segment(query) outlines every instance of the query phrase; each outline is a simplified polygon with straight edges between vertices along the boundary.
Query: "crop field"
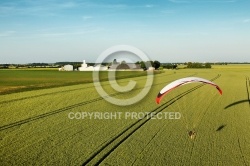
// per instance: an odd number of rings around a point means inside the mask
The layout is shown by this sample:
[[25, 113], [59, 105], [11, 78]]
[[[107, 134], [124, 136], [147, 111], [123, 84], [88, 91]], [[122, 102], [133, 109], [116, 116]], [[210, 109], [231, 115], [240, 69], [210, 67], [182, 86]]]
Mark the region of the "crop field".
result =
[[[51, 88], [54, 87], [72, 85], [80, 84], [89, 83], [93, 82], [92, 76], [92, 72], [58, 72], [57, 70], [53, 69], [41, 69], [33, 68], [31, 69], [15, 69], [7, 70], [9, 69], [1, 70], [0, 71], [0, 79], [1, 77], [0, 86], [0, 95], [3, 94], [7, 94], [15, 92], [19, 92], [31, 90]], [[133, 77], [146, 75], [146, 73], [144, 72], [134, 72], [124, 71], [122, 72], [116, 72], [116, 79], [119, 79]], [[100, 76], [100, 80], [107, 80], [108, 76], [107, 72], [101, 72]]]
[[[166, 70], [162, 73], [154, 75], [153, 84], [149, 92], [142, 100], [135, 104], [127, 106], [119, 106], [109, 103], [99, 95], [91, 81], [79, 84], [46, 88], [0, 95], [0, 165], [107, 165], [217, 165], [250, 165], [250, 66], [229, 66], [216, 66], [211, 69], [194, 69]], [[125, 76], [119, 77], [118, 84], [124, 86], [131, 80], [138, 82], [132, 91], [123, 93], [115, 91], [105, 77], [100, 85], [114, 98], [127, 99], [139, 93], [145, 85], [146, 76], [125, 74]], [[223, 92], [221, 96], [213, 86], [198, 83], [188, 84], [175, 89], [165, 96], [160, 104], [156, 104], [155, 99], [159, 91], [166, 85], [174, 80], [190, 76], [201, 77], [212, 81], [219, 85]], [[66, 73], [55, 71], [46, 71], [59, 73], [56, 78], [54, 73], [45, 83], [49, 82], [52, 84], [55, 78], [68, 80], [69, 78], [83, 82], [85, 80], [80, 78], [79, 72]], [[0, 71], [2, 88], [11, 83], [11, 79], [6, 79], [7, 82], [3, 83], [10, 73], [15, 71]], [[21, 74], [27, 71], [23, 71], [13, 80], [17, 81], [23, 78], [32, 82], [34, 77], [41, 78], [36, 74], [25, 77]], [[191, 130], [195, 130], [196, 134], [195, 139], [190, 139], [187, 133]], [[166, 118], [154, 118], [161, 114]], [[31, 83], [23, 81], [24, 87]], [[89, 116], [96, 114], [96, 118]], [[134, 113], [137, 117], [130, 115]], [[155, 116], [146, 116], [150, 114]]]

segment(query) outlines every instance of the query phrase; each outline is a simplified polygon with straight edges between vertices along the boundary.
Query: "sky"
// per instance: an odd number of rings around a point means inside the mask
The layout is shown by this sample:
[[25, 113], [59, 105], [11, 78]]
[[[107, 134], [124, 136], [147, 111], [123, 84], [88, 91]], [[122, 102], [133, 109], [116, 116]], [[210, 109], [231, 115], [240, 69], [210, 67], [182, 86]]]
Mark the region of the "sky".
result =
[[5, 63], [40, 63], [45, 62], [50, 63], [66, 61], [81, 61], [85, 59], [88, 62], [95, 62], [99, 55], [107, 49], [113, 46], [122, 44], [134, 46], [147, 54], [151, 60], [157, 60], [161, 62], [250, 62], [250, 0], [159, 0], [157, 1], [149, 0], [59, 0], [0, 0], [0, 64]]

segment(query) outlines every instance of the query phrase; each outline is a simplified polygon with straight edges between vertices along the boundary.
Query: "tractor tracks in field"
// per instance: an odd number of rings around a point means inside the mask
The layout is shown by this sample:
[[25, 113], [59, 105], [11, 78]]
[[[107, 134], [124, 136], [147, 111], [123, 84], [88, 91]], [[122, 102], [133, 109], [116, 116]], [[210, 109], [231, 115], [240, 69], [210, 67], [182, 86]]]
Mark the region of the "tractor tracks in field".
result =
[[249, 93], [250, 89], [250, 79], [247, 75], [246, 77], [246, 88], [247, 94], [249, 105], [250, 107], [250, 91]]
[[[86, 105], [87, 104], [93, 103], [97, 101], [103, 100], [105, 97], [99, 97], [97, 98], [83, 102], [82, 102], [72, 105], [58, 109], [42, 114], [35, 116], [22, 120], [8, 124], [1, 126], [0, 127], [0, 131], [4, 130], [24, 124], [37, 120], [54, 115], [62, 112], [67, 111], [71, 109]], [[115, 93], [111, 94], [109, 96], [105, 96], [108, 97], [112, 97], [120, 94], [120, 92]], [[162, 83], [154, 84], [153, 86], [165, 83], [167, 82], [160, 82]], [[80, 87], [79, 89], [69, 90], [67, 90], [67, 92], [81, 89]], [[138, 90], [143, 88], [137, 88], [133, 90]], [[195, 75], [197, 74], [192, 74], [192, 76]], [[39, 97], [42, 96], [44, 95], [39, 95]], [[62, 93], [60, 92], [55, 92], [58, 93]], [[85, 88], [89, 88], [91, 87], [87, 87]], [[49, 93], [51, 94], [55, 93], [53, 92], [54, 93]], [[93, 88], [92, 85], [91, 88]], [[46, 95], [48, 94], [43, 94]], [[25, 99], [27, 99], [26, 97]]]
[[[3, 101], [0, 102], [0, 106], [2, 104], [10, 103], [18, 101], [22, 101], [23, 100], [35, 98], [44, 96], [57, 94], [67, 92], [75, 91], [83, 89], [84, 88], [79, 88], [75, 89], [61, 91], [53, 92], [37, 95], [29, 96], [15, 99]], [[86, 87], [86, 89], [89, 88], [91, 87]]]
[[[100, 100], [104, 100], [103, 99], [102, 97], [100, 97], [87, 101], [83, 102], [72, 105], [62, 108], [49, 112], [32, 117], [22, 120], [12, 123], [5, 125], [0, 127], [0, 131], [4, 130], [21, 125], [27, 123], [37, 120], [53, 115], [69, 110], [74, 108], [78, 107], [95, 102]], [[111, 95], [109, 96], [112, 96], [119, 95], [116, 93]]]
[[[20, 98], [11, 100], [1, 101], [0, 104], [10, 103], [18, 101], [22, 101], [23, 100], [35, 98], [40, 97], [51, 95], [53, 95], [65, 93], [75, 91], [82, 90], [84, 90], [95, 87], [92, 85], [93, 86], [88, 86], [83, 88], [79, 88], [67, 90], [52, 92], [42, 94], [30, 96]], [[137, 79], [140, 80], [142, 79]], [[79, 85], [81, 84], [76, 84]]]
[[[239, 134], [240, 136], [240, 134], [237, 129], [236, 127], [235, 130], [237, 137], [237, 141], [240, 153], [241, 156], [239, 157], [241, 157], [244, 164], [246, 166], [248, 165], [245, 158], [242, 148], [240, 141]], [[249, 105], [250, 107], [250, 91], [249, 93], [250, 87], [250, 80], [248, 76], [246, 76], [246, 88], [247, 94]]]
[[[108, 141], [103, 145], [96, 151], [90, 155], [88, 159], [85, 160], [82, 164], [83, 166], [86, 165], [98, 165], [100, 164], [114, 151], [126, 140], [150, 120], [156, 115], [161, 112], [168, 107], [188, 94], [204, 86], [203, 84], [194, 87], [181, 93], [175, 97], [174, 97], [167, 102], [163, 104], [152, 110], [141, 119], [138, 120], [126, 128]], [[210, 80], [212, 81], [217, 79], [222, 75], [218, 74], [217, 76]], [[190, 153], [192, 154], [193, 149]], [[192, 156], [191, 154], [190, 159]]]
[[[242, 160], [243, 160], [245, 166], [249, 165], [246, 163], [246, 162], [243, 151], [241, 145], [239, 138], [239, 136], [237, 139], [237, 140], [240, 152]], [[238, 135], [238, 131], [237, 134]]]
[[[245, 158], [242, 148], [240, 141], [239, 135], [240, 135], [239, 131], [235, 125], [235, 129], [234, 127], [237, 137], [237, 141], [240, 153], [241, 154], [239, 154], [244, 164], [244, 166], [247, 166], [248, 165]], [[238, 123], [237, 122], [235, 119], [236, 122], [234, 123]]]

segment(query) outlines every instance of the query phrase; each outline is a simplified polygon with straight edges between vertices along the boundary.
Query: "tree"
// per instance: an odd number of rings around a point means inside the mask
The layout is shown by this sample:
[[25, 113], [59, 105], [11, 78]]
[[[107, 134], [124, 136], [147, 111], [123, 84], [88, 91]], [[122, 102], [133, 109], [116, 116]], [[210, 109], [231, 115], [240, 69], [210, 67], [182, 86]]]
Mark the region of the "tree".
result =
[[160, 67], [161, 63], [159, 61], [155, 60], [153, 63], [153, 66], [156, 68], [154, 69], [158, 69]]
[[206, 64], [201, 63], [197, 63], [196, 61], [196, 63], [188, 62], [187, 64], [187, 68], [211, 68], [211, 64], [209, 63], [204, 63]]
[[176, 69], [177, 68], [177, 64], [175, 64], [171, 67], [174, 69]]
[[140, 63], [141, 68], [145, 70], [146, 68], [146, 66], [144, 62], [142, 60]]
[[188, 62], [187, 64], [187, 68], [193, 68], [193, 66], [192, 62]]
[[157, 69], [162, 70], [163, 70], [163, 66], [161, 66]]
[[205, 63], [205, 68], [211, 68], [211, 64], [209, 63]]

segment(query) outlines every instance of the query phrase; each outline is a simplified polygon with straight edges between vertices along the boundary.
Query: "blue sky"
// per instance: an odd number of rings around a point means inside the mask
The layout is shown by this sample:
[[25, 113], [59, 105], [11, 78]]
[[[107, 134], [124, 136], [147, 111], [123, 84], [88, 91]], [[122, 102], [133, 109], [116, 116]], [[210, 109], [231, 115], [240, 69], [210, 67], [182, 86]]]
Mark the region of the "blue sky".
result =
[[138, 48], [147, 53], [152, 60], [158, 60], [161, 62], [183, 62], [187, 61], [208, 62], [224, 61], [243, 62], [250, 62], [250, 0], [160, 0], [156, 1], [146, 0], [140, 0], [136, 1], [128, 0], [77, 0], [73, 1], [55, 0], [5, 0], [0, 0], [0, 63], [21, 63], [44, 62], [75, 61], [81, 61], [85, 59], [89, 62], [94, 62], [101, 53], [108, 48], [115, 45], [124, 44], [131, 45]]

